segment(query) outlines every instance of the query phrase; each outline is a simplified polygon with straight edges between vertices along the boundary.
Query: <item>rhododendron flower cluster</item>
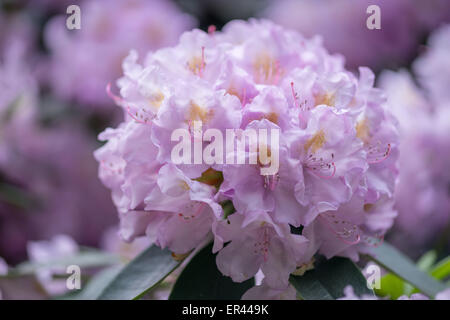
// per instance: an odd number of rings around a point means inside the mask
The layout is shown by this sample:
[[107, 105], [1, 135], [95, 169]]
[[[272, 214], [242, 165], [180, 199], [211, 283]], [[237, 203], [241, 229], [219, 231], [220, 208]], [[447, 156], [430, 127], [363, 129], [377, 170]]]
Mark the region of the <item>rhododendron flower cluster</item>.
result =
[[386, 90], [393, 111], [399, 120], [400, 126], [402, 152], [400, 158], [400, 173], [399, 182], [395, 192], [396, 205], [399, 215], [395, 225], [396, 229], [392, 236], [392, 240], [410, 254], [417, 255], [430, 244], [439, 238], [450, 224], [450, 199], [448, 191], [450, 180], [448, 165], [450, 158], [450, 125], [448, 120], [450, 116], [450, 101], [448, 91], [450, 76], [448, 57], [450, 53], [450, 26], [446, 25], [437, 30], [430, 38], [428, 51], [414, 62], [413, 66], [421, 87], [416, 85], [411, 75], [405, 70], [394, 72], [386, 71], [381, 75], [380, 84]]
[[104, 91], [105, 84], [119, 76], [121, 61], [132, 47], [142, 53], [162, 47], [174, 44], [182, 32], [194, 26], [194, 19], [188, 15], [181, 13], [173, 3], [163, 0], [145, 0], [113, 1], [97, 0], [81, 2], [82, 12], [82, 25], [80, 30], [69, 30], [65, 27], [67, 16], [59, 16], [50, 20], [46, 28], [45, 39], [51, 54], [48, 67], [48, 81], [54, 91], [60, 96], [66, 99], [73, 99], [90, 108], [96, 107], [100, 108], [110, 106], [110, 101]]
[[[265, 275], [261, 286], [248, 293], [249, 298], [259, 294], [272, 297], [291, 296], [293, 291], [288, 286], [289, 275], [294, 272], [300, 273], [313, 265], [313, 254], [320, 253], [329, 258], [338, 255], [358, 260], [358, 253], [367, 251], [379, 243], [396, 215], [392, 208], [394, 187], [397, 174], [398, 147], [396, 122], [389, 112], [383, 93], [374, 87], [374, 75], [368, 68], [360, 68], [358, 77], [346, 70], [340, 57], [331, 55], [323, 48], [319, 38], [308, 39], [265, 20], [231, 21], [220, 33], [211, 28], [208, 33], [199, 30], [183, 33], [177, 46], [150, 52], [140, 65], [137, 53], [133, 50], [123, 63], [124, 75], [118, 82], [121, 96], [109, 93], [124, 110], [125, 120], [115, 129], [109, 128], [98, 136], [107, 143], [94, 153], [99, 163], [99, 177], [110, 190], [121, 220], [120, 233], [128, 242], [144, 234], [160, 247], [170, 249], [178, 259], [212, 238], [218, 269], [236, 282], [247, 280], [260, 271]], [[272, 153], [279, 153], [279, 170], [276, 174], [262, 175], [259, 169], [266, 165], [260, 158], [256, 164], [175, 164], [170, 154], [177, 142], [170, 138], [173, 131], [182, 127], [190, 133], [190, 139], [196, 139], [192, 124], [200, 120], [204, 129], [228, 130], [275, 129], [280, 131], [279, 143], [264, 146]], [[213, 142], [201, 141], [202, 150]], [[231, 202], [236, 211], [232, 215], [228, 209]], [[251, 140], [247, 150], [252, 150]]]

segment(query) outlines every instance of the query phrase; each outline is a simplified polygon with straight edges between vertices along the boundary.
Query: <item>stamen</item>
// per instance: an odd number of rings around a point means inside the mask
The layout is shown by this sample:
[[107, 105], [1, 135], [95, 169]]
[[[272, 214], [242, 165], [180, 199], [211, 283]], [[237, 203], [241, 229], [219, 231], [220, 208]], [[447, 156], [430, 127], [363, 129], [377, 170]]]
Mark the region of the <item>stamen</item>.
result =
[[319, 158], [310, 153], [304, 162], [306, 169], [316, 176], [322, 179], [330, 179], [334, 177], [336, 172], [336, 166], [334, 162], [334, 153], [331, 154], [331, 161], [327, 162], [321, 157]]
[[188, 128], [188, 130], [190, 134], [191, 139], [195, 140], [193, 141], [198, 141], [203, 142], [202, 138], [202, 134], [201, 130], [198, 130], [198, 135], [196, 134], [195, 129], [193, 124], [193, 120], [189, 120], [191, 119], [187, 120]]
[[307, 100], [306, 99], [301, 102], [301, 105], [298, 101], [298, 96], [297, 92], [295, 92], [294, 86], [294, 82], [291, 82], [291, 90], [293, 97], [294, 101], [294, 105], [295, 107], [300, 109], [302, 111], [306, 111], [311, 109], [307, 108], [309, 109], [306, 109]]
[[337, 235], [340, 240], [347, 244], [352, 245], [359, 243], [361, 239], [360, 231], [359, 227], [347, 221], [341, 219], [337, 217], [335, 213], [325, 212], [319, 215], [325, 222], [325, 226], [331, 230], [331, 231]]
[[294, 106], [297, 108], [299, 108], [298, 99], [297, 101], [298, 97], [298, 96], [294, 89], [294, 82], [291, 82], [291, 89], [294, 101]]
[[206, 47], [202, 46], [201, 63], [200, 69], [199, 71], [199, 75], [202, 79], [203, 76], [203, 72], [205, 67], [205, 48]]
[[278, 85], [281, 74], [280, 65], [279, 61], [277, 61], [279, 60], [275, 61], [275, 75], [274, 84], [277, 85]]
[[[157, 116], [155, 115], [149, 115], [148, 111], [141, 107], [142, 113], [140, 113], [137, 111], [133, 112], [131, 106], [127, 105], [125, 109], [132, 119], [139, 123], [144, 124], [152, 124], [151, 121]], [[112, 93], [111, 88], [111, 83], [108, 83], [106, 89], [108, 96], [112, 98], [119, 106], [122, 106], [125, 102], [123, 98]]]
[[281, 71], [280, 62], [274, 59], [268, 54], [260, 54], [256, 59], [253, 65], [254, 78], [257, 83], [273, 84], [276, 85], [278, 84], [281, 77]]
[[241, 104], [242, 102], [242, 107], [246, 107], [245, 106], [247, 102], [247, 90], [245, 86], [243, 89], [243, 95], [242, 100]]
[[188, 204], [187, 203], [185, 210], [183, 211], [190, 211], [194, 213], [190, 214], [185, 214], [180, 212], [177, 216], [184, 222], [189, 223], [199, 215], [203, 210], [206, 204], [203, 202], [197, 201], [193, 201]]
[[274, 175], [265, 175], [264, 178], [264, 187], [265, 189], [269, 189], [270, 191], [274, 191], [276, 188], [280, 180], [280, 177], [278, 173]]
[[106, 91], [108, 96], [113, 99], [116, 104], [120, 106], [121, 106], [124, 100], [119, 96], [112, 93], [111, 87], [111, 83], [109, 82], [106, 87]]
[[[142, 114], [140, 114], [136, 111], [133, 113], [130, 106], [127, 106], [126, 109], [131, 118], [137, 122], [143, 124], [147, 124], [151, 125], [153, 123], [151, 122], [155, 117], [155, 115], [149, 116], [145, 116]], [[143, 108], [141, 108], [143, 113], [147, 115], [147, 111]]]
[[368, 149], [368, 163], [370, 164], [374, 164], [379, 163], [387, 159], [391, 151], [391, 145], [389, 142], [385, 151], [381, 152], [380, 151], [380, 142], [375, 146], [369, 146]]
[[268, 249], [270, 244], [270, 240], [267, 227], [264, 227], [261, 238], [258, 241], [254, 243], [254, 254], [260, 254], [263, 256], [264, 262], [267, 262], [268, 256]]
[[[324, 165], [326, 169], [331, 169], [332, 171], [333, 172], [329, 175], [322, 175], [318, 173], [318, 171], [317, 167], [308, 167], [307, 165], [307, 169], [311, 171], [313, 174], [322, 179], [329, 179], [333, 178], [336, 172], [336, 167], [334, 162], [332, 162], [332, 163]], [[319, 169], [323, 169], [324, 168], [322, 164], [319, 168]]]
[[203, 45], [201, 48], [201, 56], [200, 60], [198, 56], [196, 56], [192, 57], [187, 63], [186, 61], [186, 67], [194, 74], [200, 76], [198, 77], [203, 77], [203, 73], [206, 65], [205, 58], [205, 48]]

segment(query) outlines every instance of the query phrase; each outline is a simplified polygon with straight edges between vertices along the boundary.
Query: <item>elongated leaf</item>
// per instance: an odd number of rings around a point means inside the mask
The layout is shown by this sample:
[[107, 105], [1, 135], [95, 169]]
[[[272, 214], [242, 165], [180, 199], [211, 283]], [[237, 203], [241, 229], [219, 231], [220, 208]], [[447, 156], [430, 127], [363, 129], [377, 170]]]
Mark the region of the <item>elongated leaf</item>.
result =
[[97, 299], [116, 300], [125, 300], [138, 299], [144, 295], [156, 285], [170, 274], [181, 262], [174, 260], [170, 251], [166, 249], [163, 250], [155, 246], [151, 246], [142, 253], [123, 268], [118, 274], [105, 288]]
[[118, 256], [113, 254], [103, 252], [95, 250], [89, 250], [87, 251], [83, 251], [73, 255], [49, 260], [44, 263], [30, 262], [25, 262], [19, 265], [14, 268], [10, 269], [6, 277], [12, 277], [29, 275], [43, 269], [54, 268], [65, 268], [71, 265], [76, 265], [82, 268], [98, 267], [116, 264], [121, 261]]
[[360, 296], [365, 295], [373, 295], [373, 291], [367, 287], [367, 281], [357, 266], [350, 260], [346, 258], [336, 257], [331, 259], [322, 261], [316, 264], [314, 269], [306, 272], [304, 275], [300, 276], [291, 275], [290, 282], [296, 289], [301, 298], [307, 300], [333, 300], [344, 296], [344, 288], [348, 285], [352, 286], [356, 295]]
[[168, 300], [182, 300], [186, 299], [199, 300], [210, 300], [208, 299], [221, 300], [225, 299], [232, 300], [240, 299], [245, 292], [254, 285], [253, 279], [240, 283], [233, 282], [229, 277], [223, 276], [217, 268], [216, 263], [216, 255], [212, 253], [212, 245], [208, 245], [200, 251], [189, 263], [182, 272], [176, 282]]
[[370, 258], [383, 267], [417, 288], [430, 297], [434, 298], [436, 294], [445, 289], [443, 284], [438, 282], [425, 273], [418, 269], [412, 261], [403, 254], [393, 247], [385, 242], [378, 247], [373, 249], [373, 253]]
[[437, 265], [432, 268], [431, 273], [432, 276], [437, 279], [442, 280], [450, 276], [450, 257], [448, 257], [438, 263]]
[[91, 278], [84, 288], [80, 292], [62, 297], [58, 299], [65, 300], [94, 300], [98, 299], [101, 294], [105, 289], [113, 280], [117, 276], [124, 266], [122, 265], [116, 265], [101, 271]]

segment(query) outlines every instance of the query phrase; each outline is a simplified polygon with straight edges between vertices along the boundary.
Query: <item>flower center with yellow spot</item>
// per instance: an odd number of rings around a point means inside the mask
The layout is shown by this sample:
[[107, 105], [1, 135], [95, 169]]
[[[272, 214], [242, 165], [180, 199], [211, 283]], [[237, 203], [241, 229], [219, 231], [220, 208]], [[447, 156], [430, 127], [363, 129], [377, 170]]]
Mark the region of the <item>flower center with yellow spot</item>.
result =
[[261, 116], [258, 120], [266, 119], [275, 124], [278, 124], [279, 117], [278, 113], [274, 112], [269, 112]]
[[242, 103], [244, 103], [246, 99], [245, 95], [245, 88], [244, 91], [240, 92], [239, 91], [232, 83], [228, 88], [226, 92], [227, 94], [232, 95], [238, 98], [241, 102]]
[[149, 103], [153, 106], [157, 108], [159, 108], [161, 105], [165, 97], [163, 93], [162, 92], [158, 90], [158, 92], [150, 97], [149, 99]]
[[187, 185], [186, 181], [180, 181], [180, 184], [181, 188], [187, 191], [191, 189], [190, 188], [188, 184]]
[[212, 110], [205, 110], [207, 109], [201, 107], [197, 104], [196, 103], [191, 101], [189, 111], [188, 120], [193, 121], [200, 121], [204, 123], [206, 123], [212, 116]]
[[356, 136], [364, 142], [367, 143], [370, 137], [370, 132], [367, 119], [365, 118], [358, 122], [355, 129], [356, 129]]
[[255, 77], [255, 81], [258, 83], [276, 83], [280, 77], [282, 73], [279, 62], [268, 54], [264, 53], [257, 56], [253, 64], [254, 73]]
[[323, 147], [324, 143], [326, 142], [324, 130], [320, 130], [311, 138], [305, 143], [304, 148], [305, 152], [310, 151], [313, 153], [314, 153], [318, 150]]
[[315, 104], [316, 106], [321, 105], [334, 106], [335, 104], [335, 97], [334, 93], [327, 93], [323, 94], [319, 94], [315, 96]]
[[202, 61], [201, 57], [196, 56], [189, 60], [187, 65], [189, 70], [193, 73], [197, 75], [199, 75], [201, 71], [202, 67]]

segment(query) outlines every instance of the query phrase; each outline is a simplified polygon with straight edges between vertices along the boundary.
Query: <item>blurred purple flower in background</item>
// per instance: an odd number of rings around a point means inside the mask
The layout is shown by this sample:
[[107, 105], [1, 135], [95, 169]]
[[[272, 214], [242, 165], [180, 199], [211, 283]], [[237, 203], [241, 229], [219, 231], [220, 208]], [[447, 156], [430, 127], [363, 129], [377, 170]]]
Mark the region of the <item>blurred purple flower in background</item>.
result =
[[[369, 66], [377, 70], [386, 65], [397, 65], [415, 56], [420, 39], [424, 32], [441, 21], [450, 18], [450, 14], [442, 14], [450, 11], [450, 2], [437, 0], [432, 1], [408, 0], [380, 0], [376, 1], [366, 0], [276, 0], [265, 11], [263, 15], [282, 25], [296, 30], [308, 36], [321, 35], [324, 39], [324, 46], [333, 53], [340, 53], [345, 57], [348, 67]], [[366, 21], [369, 15], [365, 13], [369, 6], [374, 4], [378, 5], [381, 10], [381, 30], [369, 30], [366, 26]]]
[[[134, 48], [143, 53], [173, 44], [184, 30], [193, 27], [195, 19], [181, 12], [171, 2], [163, 0], [108, 1], [76, 1], [82, 9], [82, 29], [68, 31], [65, 22], [65, 7], [70, 3], [61, 1], [44, 1], [28, 3], [32, 10], [58, 12], [63, 15], [52, 18], [46, 25], [44, 41], [50, 49], [49, 55], [38, 51], [36, 37], [30, 15], [19, 13], [1, 14], [0, 21], [0, 176], [1, 180], [0, 225], [0, 253], [10, 262], [18, 262], [25, 257], [27, 241], [48, 239], [57, 234], [66, 234], [82, 245], [99, 246], [104, 230], [116, 221], [110, 196], [98, 180], [96, 167], [92, 152], [98, 145], [94, 135], [88, 131], [85, 124], [86, 118], [73, 116], [73, 102], [82, 103], [83, 111], [88, 114], [97, 107], [103, 108], [107, 115], [116, 110], [106, 92], [106, 85], [119, 76], [122, 59]], [[42, 123], [51, 102], [54, 120], [50, 125]], [[46, 99], [54, 94], [64, 100]]]
[[97, 245], [100, 238], [100, 232], [114, 221], [114, 217], [110, 213], [114, 210], [107, 192], [96, 179], [96, 165], [91, 153], [98, 145], [78, 123], [61, 124], [51, 127], [44, 127], [40, 121], [39, 88], [31, 70], [30, 62], [31, 58], [26, 55], [26, 51], [28, 38], [21, 35], [14, 38], [10, 37], [1, 55], [0, 66], [0, 193], [1, 197], [0, 210], [0, 251], [4, 257], [11, 261], [17, 262], [25, 257], [26, 244], [30, 240], [45, 239], [61, 232], [69, 234], [84, 244]]
[[448, 92], [450, 73], [448, 58], [450, 54], [450, 26], [446, 26], [436, 31], [430, 38], [429, 47], [424, 55], [416, 60], [414, 65], [421, 88], [416, 85], [411, 75], [404, 70], [398, 72], [386, 71], [381, 75], [380, 84], [386, 91], [394, 112], [399, 120], [401, 133], [400, 176], [396, 191], [396, 207], [399, 212], [392, 238], [395, 243], [408, 253], [416, 257], [440, 239], [445, 242], [439, 245], [450, 244], [444, 237], [448, 237], [450, 222], [450, 172], [448, 168], [450, 161], [450, 104]]
[[413, 68], [422, 87], [426, 90], [426, 94], [435, 108], [439, 106], [449, 107], [446, 104], [450, 103], [450, 92], [449, 88], [450, 82], [450, 61], [449, 57], [450, 53], [450, 24], [443, 26], [432, 33], [428, 42], [428, 46], [424, 54], [417, 59], [413, 64]]
[[115, 217], [111, 214], [114, 210], [109, 196], [106, 191], [96, 180], [96, 167], [91, 155], [95, 145], [77, 126], [69, 126], [60, 128], [44, 129], [38, 129], [30, 133], [26, 139], [22, 139], [9, 150], [5, 165], [2, 165], [1, 171], [12, 184], [34, 200], [23, 203], [24, 207], [18, 208], [13, 205], [2, 206], [0, 210], [0, 218], [2, 222], [0, 226], [0, 249], [6, 257], [23, 256], [25, 246], [28, 240], [45, 239], [59, 233], [65, 233], [73, 236], [76, 240], [85, 245], [98, 245], [103, 230], [115, 221]]
[[115, 80], [120, 74], [122, 61], [132, 48], [143, 54], [166, 46], [175, 44], [182, 32], [193, 27], [195, 20], [190, 16], [181, 12], [170, 1], [162, 0], [146, 0], [114, 1], [98, 0], [79, 2], [82, 13], [82, 25], [80, 30], [66, 30], [66, 16], [58, 16], [49, 21], [45, 33], [45, 41], [50, 51], [49, 70], [46, 79], [54, 91], [61, 97], [68, 99], [74, 99], [88, 109], [99, 108], [106, 112], [111, 112], [111, 101], [105, 92], [106, 84]]
[[23, 14], [16, 14], [12, 15], [4, 13], [0, 11], [0, 51], [4, 52], [10, 47], [20, 46], [26, 49], [32, 49], [32, 46], [35, 35], [33, 31], [33, 27], [30, 20]]

